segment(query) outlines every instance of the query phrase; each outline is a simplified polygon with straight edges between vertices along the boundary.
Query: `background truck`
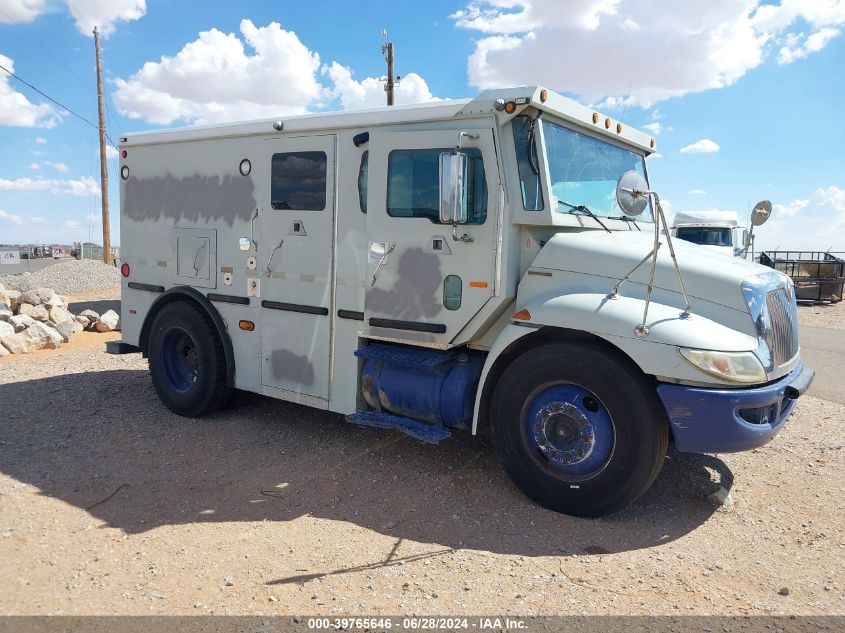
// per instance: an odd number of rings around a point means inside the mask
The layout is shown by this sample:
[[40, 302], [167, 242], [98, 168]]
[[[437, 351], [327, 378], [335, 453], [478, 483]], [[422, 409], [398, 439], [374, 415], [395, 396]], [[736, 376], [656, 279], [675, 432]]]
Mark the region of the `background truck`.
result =
[[733, 256], [738, 255], [743, 249], [748, 238], [748, 232], [747, 228], [740, 226], [738, 215], [732, 211], [699, 211], [695, 212], [680, 212], [676, 213], [670, 230], [673, 237], [699, 245], [717, 252]]
[[656, 147], [651, 137], [539, 86], [486, 91], [474, 99], [135, 134], [121, 138], [122, 340], [109, 345], [111, 353], [141, 351], [149, 360], [152, 383], [165, 405], [182, 416], [201, 416], [224, 406], [236, 388], [343, 414], [354, 424], [402, 431], [426, 442], [444, 441], [454, 430], [489, 433], [505, 471], [526, 494], [548, 508], [585, 517], [610, 513], [640, 496], [658, 475], [671, 435], [681, 451], [718, 452], [750, 449], [766, 443], [780, 430], [813, 377], [800, 361], [795, 298], [791, 281], [781, 273], [682, 242], [664, 249], [654, 220], [663, 216], [646, 180], [646, 158]]

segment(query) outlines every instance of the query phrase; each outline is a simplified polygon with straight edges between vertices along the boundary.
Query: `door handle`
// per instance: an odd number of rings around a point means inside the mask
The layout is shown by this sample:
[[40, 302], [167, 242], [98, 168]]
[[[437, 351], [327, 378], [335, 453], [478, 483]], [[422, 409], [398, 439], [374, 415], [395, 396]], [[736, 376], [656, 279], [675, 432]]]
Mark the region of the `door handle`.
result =
[[271, 264], [276, 252], [283, 246], [284, 240], [283, 238], [276, 247], [272, 251], [267, 263], [266, 267], [266, 271], [268, 278], [271, 273]]
[[382, 266], [386, 260], [389, 254], [395, 249], [396, 243], [392, 243], [386, 250], [379, 260], [376, 267], [371, 280], [371, 287], [374, 287], [376, 282], [377, 276]]

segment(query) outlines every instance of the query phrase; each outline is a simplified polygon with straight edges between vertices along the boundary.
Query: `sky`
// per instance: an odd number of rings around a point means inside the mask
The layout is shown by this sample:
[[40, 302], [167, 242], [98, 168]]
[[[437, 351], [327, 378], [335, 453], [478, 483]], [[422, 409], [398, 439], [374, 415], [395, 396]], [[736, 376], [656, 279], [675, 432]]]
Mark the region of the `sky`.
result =
[[[775, 205], [772, 220], [758, 230], [758, 248], [845, 251], [845, 35], [845, 0], [429, 0], [425, 2], [241, 0], [237, 3], [199, 2], [195, 0], [0, 0], [0, 65], [89, 121], [90, 126], [0, 69], [0, 243], [101, 241], [95, 60], [92, 30], [96, 24], [102, 34], [107, 130], [114, 142], [127, 132], [380, 105], [384, 100], [380, 28], [387, 28], [396, 49], [397, 104], [474, 96], [485, 88], [540, 84], [655, 135], [658, 152], [648, 160], [651, 182], [669, 211], [734, 210], [744, 219], [757, 201], [768, 198]], [[119, 199], [116, 149], [109, 149], [112, 243], [119, 243]]]

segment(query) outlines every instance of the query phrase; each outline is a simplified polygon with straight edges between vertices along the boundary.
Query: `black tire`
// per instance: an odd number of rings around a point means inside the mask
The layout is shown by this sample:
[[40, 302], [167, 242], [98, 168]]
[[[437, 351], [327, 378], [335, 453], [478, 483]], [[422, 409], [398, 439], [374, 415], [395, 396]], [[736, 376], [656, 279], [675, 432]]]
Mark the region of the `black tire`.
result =
[[[225, 355], [222, 342], [210, 317], [199, 307], [189, 301], [177, 301], [164, 306], [155, 317], [149, 334], [148, 355], [151, 379], [156, 392], [167, 408], [179, 415], [187, 417], [198, 417], [217, 410], [226, 405], [234, 390], [227, 386], [227, 373]], [[184, 367], [174, 368], [174, 358], [179, 356], [179, 349], [188, 351], [185, 355]], [[187, 378], [181, 370], [186, 368], [192, 375]]]
[[[510, 364], [497, 383], [492, 399], [490, 419], [493, 443], [504, 469], [512, 481], [529, 497], [544, 507], [558, 512], [581, 517], [598, 517], [619, 510], [642, 495], [654, 481], [665, 459], [669, 433], [666, 418], [656, 399], [654, 388], [639, 370], [619, 354], [595, 343], [574, 341], [548, 344], [529, 350]], [[551, 416], [543, 409], [536, 413], [537, 402], [552, 389], [566, 389], [571, 387], [579, 393], [592, 392], [597, 400], [582, 400], [590, 407], [602, 407], [601, 414], [610, 419], [612, 446], [607, 457], [595, 452], [603, 462], [592, 471], [577, 475], [560, 470], [572, 467], [559, 461], [557, 465], [548, 457], [548, 442], [541, 448], [533, 444], [537, 428], [556, 416], [570, 425], [572, 417], [559, 414], [558, 402], [548, 406], [556, 407]], [[547, 426], [543, 426], [543, 439], [548, 436]]]

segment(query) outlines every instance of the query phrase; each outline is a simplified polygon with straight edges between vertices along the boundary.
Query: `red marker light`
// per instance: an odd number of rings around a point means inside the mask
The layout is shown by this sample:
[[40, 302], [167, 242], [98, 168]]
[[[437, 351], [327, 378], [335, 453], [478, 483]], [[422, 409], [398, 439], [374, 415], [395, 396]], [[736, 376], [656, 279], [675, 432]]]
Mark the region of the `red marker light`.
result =
[[123, 277], [129, 277], [130, 273], [130, 268], [128, 264], [129, 263], [123, 263], [120, 270]]

